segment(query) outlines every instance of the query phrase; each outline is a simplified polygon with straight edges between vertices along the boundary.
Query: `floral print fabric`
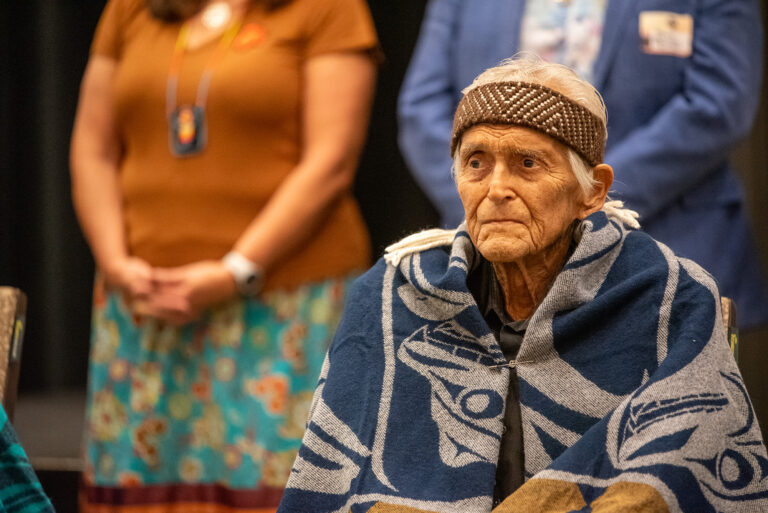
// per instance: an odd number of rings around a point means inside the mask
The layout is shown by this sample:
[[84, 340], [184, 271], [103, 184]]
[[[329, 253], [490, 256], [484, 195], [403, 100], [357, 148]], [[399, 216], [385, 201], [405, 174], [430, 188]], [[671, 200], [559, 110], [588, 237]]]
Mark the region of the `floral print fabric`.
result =
[[[85, 486], [90, 487], [134, 487], [175, 484], [217, 484], [233, 489], [283, 488], [299, 447], [314, 390], [327, 349], [343, 307], [343, 299], [351, 277], [305, 286], [293, 292], [276, 291], [265, 294], [260, 300], [237, 299], [216, 308], [199, 321], [178, 328], [150, 318], [135, 319], [122, 299], [116, 294], [106, 293], [97, 281], [94, 303], [87, 420]], [[249, 504], [254, 507], [277, 504]]]
[[547, 61], [563, 64], [575, 70], [581, 78], [591, 82], [593, 77], [593, 66], [600, 49], [606, 5], [606, 0], [528, 0], [526, 4], [522, 25], [520, 50], [537, 54]]

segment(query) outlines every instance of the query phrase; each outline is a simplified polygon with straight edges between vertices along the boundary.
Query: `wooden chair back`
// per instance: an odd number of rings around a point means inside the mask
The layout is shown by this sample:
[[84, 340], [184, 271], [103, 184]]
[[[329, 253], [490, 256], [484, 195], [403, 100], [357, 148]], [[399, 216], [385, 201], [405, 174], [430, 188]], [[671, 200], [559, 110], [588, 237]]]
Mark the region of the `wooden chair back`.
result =
[[9, 419], [12, 421], [15, 408], [22, 346], [26, 317], [27, 297], [21, 290], [11, 287], [0, 287], [0, 399]]
[[739, 343], [738, 334], [735, 303], [728, 297], [721, 297], [721, 304], [724, 326], [726, 330], [727, 340], [734, 357], [738, 364], [738, 341]]

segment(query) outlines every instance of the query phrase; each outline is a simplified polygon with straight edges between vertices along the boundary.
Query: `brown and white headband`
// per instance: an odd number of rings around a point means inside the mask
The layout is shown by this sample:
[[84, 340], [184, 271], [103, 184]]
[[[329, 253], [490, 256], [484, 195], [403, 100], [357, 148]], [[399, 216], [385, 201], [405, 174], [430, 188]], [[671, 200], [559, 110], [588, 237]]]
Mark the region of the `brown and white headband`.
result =
[[585, 107], [575, 102], [563, 94], [542, 85], [525, 82], [492, 82], [477, 87], [468, 92], [460, 102], [454, 118], [451, 142], [452, 156], [464, 131], [476, 124], [513, 124], [533, 129], [550, 136], [573, 149], [592, 166], [602, 163], [605, 145], [605, 127], [602, 121]]

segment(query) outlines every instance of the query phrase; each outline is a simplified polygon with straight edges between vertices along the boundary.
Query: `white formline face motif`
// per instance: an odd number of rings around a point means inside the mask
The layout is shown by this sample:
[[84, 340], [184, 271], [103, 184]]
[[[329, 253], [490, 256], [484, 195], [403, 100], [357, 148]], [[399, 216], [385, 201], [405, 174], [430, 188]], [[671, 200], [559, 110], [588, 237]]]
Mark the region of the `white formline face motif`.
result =
[[324, 384], [320, 384], [317, 391], [318, 396], [310, 423], [303, 439], [303, 445], [333, 465], [326, 467], [319, 466], [303, 458], [301, 454], [297, 455], [287, 487], [321, 493], [344, 494], [349, 492], [353, 480], [359, 476], [361, 465], [316, 434], [315, 430], [318, 428], [350, 451], [364, 458], [370, 457], [370, 451], [358, 438], [350, 427], [338, 418], [322, 398]]
[[402, 343], [397, 352], [398, 359], [427, 379], [431, 387], [430, 402], [431, 416], [439, 429], [439, 451], [442, 462], [451, 467], [462, 467], [475, 462], [496, 463], [501, 431], [501, 418], [504, 408], [504, 400], [497, 390], [504, 390], [505, 384], [501, 380], [508, 380], [508, 370], [490, 371], [487, 366], [491, 361], [487, 354], [456, 341], [470, 342], [475, 339], [455, 321], [448, 321], [431, 330], [426, 325], [418, 329]]
[[[744, 505], [753, 501], [762, 505], [767, 498], [762, 490], [768, 464], [759, 435], [755, 428], [756, 423], [743, 383], [738, 373], [720, 371], [719, 376], [725, 388], [714, 391], [704, 383], [700, 389], [683, 388], [673, 375], [664, 382], [659, 382], [639, 396], [628, 398], [623, 405], [614, 412], [609, 422], [607, 452], [612, 464], [623, 472], [648, 468], [673, 459], [682, 473], [690, 472], [699, 484], [704, 495], [720, 511], [731, 511], [734, 501]], [[725, 423], [733, 427], [721, 443], [712, 443], [713, 435], [723, 437], [719, 431]]]

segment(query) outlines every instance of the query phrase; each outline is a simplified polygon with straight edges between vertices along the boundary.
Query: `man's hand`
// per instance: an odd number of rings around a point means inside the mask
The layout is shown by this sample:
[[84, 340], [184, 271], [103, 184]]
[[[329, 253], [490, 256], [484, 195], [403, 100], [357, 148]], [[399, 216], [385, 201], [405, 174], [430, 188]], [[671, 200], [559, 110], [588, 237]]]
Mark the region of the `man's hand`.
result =
[[151, 316], [178, 325], [190, 322], [198, 318], [206, 308], [235, 296], [237, 292], [234, 279], [231, 274], [220, 261], [210, 260], [173, 268], [152, 268], [152, 292], [148, 297], [134, 301], [133, 308], [136, 313]]

